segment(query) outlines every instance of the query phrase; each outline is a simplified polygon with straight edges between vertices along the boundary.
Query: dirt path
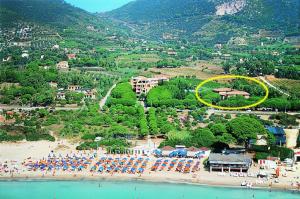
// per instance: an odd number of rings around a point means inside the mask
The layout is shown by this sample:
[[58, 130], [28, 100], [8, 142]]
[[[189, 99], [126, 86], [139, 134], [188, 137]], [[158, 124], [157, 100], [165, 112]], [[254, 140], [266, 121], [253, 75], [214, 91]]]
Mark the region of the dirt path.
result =
[[105, 97], [100, 100], [99, 105], [100, 110], [102, 110], [104, 105], [106, 104], [106, 102], [112, 91], [116, 86], [116, 84], [114, 84], [109, 90], [105, 96]]
[[265, 77], [259, 77], [260, 79], [261, 80], [270, 87], [274, 89], [280, 93], [289, 97], [290, 95], [286, 92], [280, 89], [272, 84], [268, 81], [267, 81]]

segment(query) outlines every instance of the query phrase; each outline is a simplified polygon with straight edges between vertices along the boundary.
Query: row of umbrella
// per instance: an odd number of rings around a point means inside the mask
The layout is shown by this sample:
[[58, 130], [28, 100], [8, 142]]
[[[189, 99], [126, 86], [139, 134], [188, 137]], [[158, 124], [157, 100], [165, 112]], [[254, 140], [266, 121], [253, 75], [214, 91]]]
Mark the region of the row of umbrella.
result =
[[50, 171], [54, 170], [73, 171], [77, 170], [80, 171], [87, 168], [91, 163], [93, 159], [93, 157], [88, 158], [84, 157], [75, 157], [77, 156], [72, 157], [66, 156], [68, 157], [61, 157], [57, 158], [53, 157], [49, 157], [46, 159], [42, 159], [38, 161], [34, 162], [31, 160], [27, 161], [24, 165], [26, 166], [29, 171], [35, 171], [39, 170], [43, 171], [47, 170]]

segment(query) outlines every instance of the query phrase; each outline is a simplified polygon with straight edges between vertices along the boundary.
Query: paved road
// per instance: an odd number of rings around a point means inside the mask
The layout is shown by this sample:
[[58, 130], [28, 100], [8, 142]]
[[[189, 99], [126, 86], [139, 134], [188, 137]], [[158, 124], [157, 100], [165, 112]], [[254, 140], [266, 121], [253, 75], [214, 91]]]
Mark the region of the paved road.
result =
[[[280, 112], [272, 111], [231, 111], [221, 110], [209, 109], [208, 108], [207, 113], [210, 115], [214, 113], [218, 113], [225, 114], [227, 113], [232, 114], [247, 114], [264, 115], [271, 115], [279, 113]], [[293, 115], [300, 114], [300, 112], [285, 112], [291, 115]]]
[[105, 96], [105, 97], [100, 100], [99, 104], [100, 110], [102, 110], [104, 105], [106, 104], [106, 102], [112, 91], [116, 86], [116, 84], [114, 84], [109, 90]]
[[55, 108], [47, 106], [29, 107], [31, 106], [22, 106], [6, 105], [0, 105], [0, 110], [27, 110], [27, 111], [39, 109], [46, 109], [63, 110], [78, 110], [82, 107], [55, 107]]
[[260, 79], [261, 80], [270, 87], [274, 89], [280, 93], [289, 97], [290, 95], [286, 92], [275, 86], [265, 79], [266, 78], [261, 76], [259, 77]]

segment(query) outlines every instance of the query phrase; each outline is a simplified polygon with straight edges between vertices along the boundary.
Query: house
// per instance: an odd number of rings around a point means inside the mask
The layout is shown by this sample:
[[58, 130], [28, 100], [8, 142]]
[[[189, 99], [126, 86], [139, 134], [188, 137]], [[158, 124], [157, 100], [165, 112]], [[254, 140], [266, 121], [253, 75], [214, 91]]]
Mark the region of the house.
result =
[[226, 170], [230, 172], [232, 171], [243, 172], [247, 172], [250, 167], [252, 163], [252, 159], [249, 157], [245, 155], [241, 154], [230, 154], [214, 153], [210, 153], [208, 160], [209, 167], [211, 172], [214, 170], [216, 170], [224, 172], [224, 170]]
[[59, 45], [53, 45], [52, 48], [54, 50], [59, 49]]
[[300, 149], [294, 149], [294, 161], [296, 162], [300, 162]]
[[229, 88], [216, 88], [218, 89], [213, 89], [214, 92], [219, 94], [223, 100], [233, 96], [242, 96], [246, 99], [249, 99], [250, 98], [250, 94], [248, 92], [242, 91], [237, 90]]
[[7, 62], [11, 60], [12, 58], [12, 56], [8, 56], [7, 58], [3, 58], [2, 60], [3, 62]]
[[82, 92], [84, 94], [84, 98], [87, 99], [94, 99], [92, 100], [96, 99], [96, 93], [97, 93], [95, 89], [86, 89], [79, 91]]
[[297, 141], [300, 131], [299, 133], [299, 128], [295, 127], [297, 128], [292, 128], [284, 129], [284, 130], [286, 137], [286, 142], [285, 147], [290, 148], [295, 148], [297, 145]]
[[57, 82], [51, 82], [53, 81], [49, 82], [49, 86], [52, 88], [57, 88], [58, 84]]
[[5, 116], [1, 115], [0, 116], [0, 123], [1, 125], [5, 123], [6, 121], [6, 120]]
[[282, 127], [272, 126], [266, 126], [266, 128], [269, 132], [275, 136], [276, 141], [276, 145], [282, 145], [286, 144], [286, 136], [283, 128]]
[[257, 135], [257, 137], [256, 142], [254, 139], [254, 143], [257, 145], [265, 145], [263, 146], [267, 145], [267, 140], [265, 135]]
[[62, 70], [68, 70], [69, 68], [69, 66], [67, 61], [62, 61], [57, 64], [56, 65], [57, 69]]
[[24, 58], [29, 58], [29, 54], [27, 53], [22, 53], [21, 57]]
[[83, 93], [84, 94], [84, 98], [87, 99], [96, 99], [96, 95], [97, 91], [94, 89], [83, 89], [81, 86], [77, 85], [68, 85], [68, 86], [67, 90], [70, 91], [79, 93]]
[[66, 90], [72, 91], [76, 91], [81, 90], [81, 86], [77, 85], [68, 85], [68, 89]]
[[67, 54], [68, 60], [76, 59], [76, 54]]
[[172, 56], [176, 56], [177, 54], [177, 52], [172, 50], [173, 51], [168, 51], [167, 54]]
[[65, 100], [66, 99], [65, 92], [63, 91], [58, 91], [56, 95], [56, 99], [61, 100]]
[[135, 91], [137, 95], [146, 94], [154, 87], [158, 85], [161, 81], [162, 82], [170, 80], [167, 77], [163, 76], [157, 76], [153, 78], [147, 78], [143, 76], [139, 76], [137, 77], [133, 77], [130, 82], [134, 91]]

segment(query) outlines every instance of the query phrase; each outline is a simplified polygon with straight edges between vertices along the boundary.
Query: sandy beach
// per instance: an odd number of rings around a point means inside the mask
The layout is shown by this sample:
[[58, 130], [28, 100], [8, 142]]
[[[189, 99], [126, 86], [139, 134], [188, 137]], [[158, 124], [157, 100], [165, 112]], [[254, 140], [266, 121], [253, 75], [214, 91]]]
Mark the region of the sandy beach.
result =
[[[132, 174], [128, 173], [114, 172], [107, 173], [107, 172], [100, 173], [95, 171], [91, 172], [89, 168], [82, 171], [65, 171], [61, 170], [51, 171], [42, 171], [38, 170], [34, 171], [29, 171], [22, 163], [30, 160], [33, 162], [47, 157], [52, 150], [55, 154], [59, 154], [63, 155], [75, 153], [85, 156], [91, 155], [95, 151], [88, 151], [76, 152], [75, 145], [70, 143], [66, 140], [63, 140], [55, 142], [49, 142], [45, 141], [33, 142], [3, 143], [0, 144], [0, 163], [9, 165], [9, 172], [0, 171], [0, 180], [40, 179], [59, 180], [141, 180], [161, 182], [190, 183], [223, 186], [239, 186], [240, 188], [242, 182], [250, 182], [255, 187], [260, 187], [276, 189], [282, 189], [286, 190], [297, 189], [296, 182], [299, 182], [299, 176], [300, 172], [299, 165], [296, 172], [288, 171], [286, 177], [280, 176], [277, 183], [272, 179], [264, 180], [260, 180], [256, 177], [250, 177], [246, 175], [242, 177], [234, 177], [232, 173], [210, 172], [205, 169], [202, 163], [200, 164], [199, 168], [196, 172], [184, 173], [173, 170], [151, 171], [151, 166], [156, 162], [157, 158], [151, 156], [143, 174], [138, 173]], [[98, 150], [96, 159], [102, 157], [120, 158], [129, 157], [124, 155], [106, 155], [103, 150]], [[248, 173], [254, 173], [258, 171], [258, 167], [252, 166]], [[130, 156], [134, 158], [141, 157], [145, 158], [145, 156]], [[161, 158], [163, 159], [167, 159], [171, 160], [171, 158]]]

